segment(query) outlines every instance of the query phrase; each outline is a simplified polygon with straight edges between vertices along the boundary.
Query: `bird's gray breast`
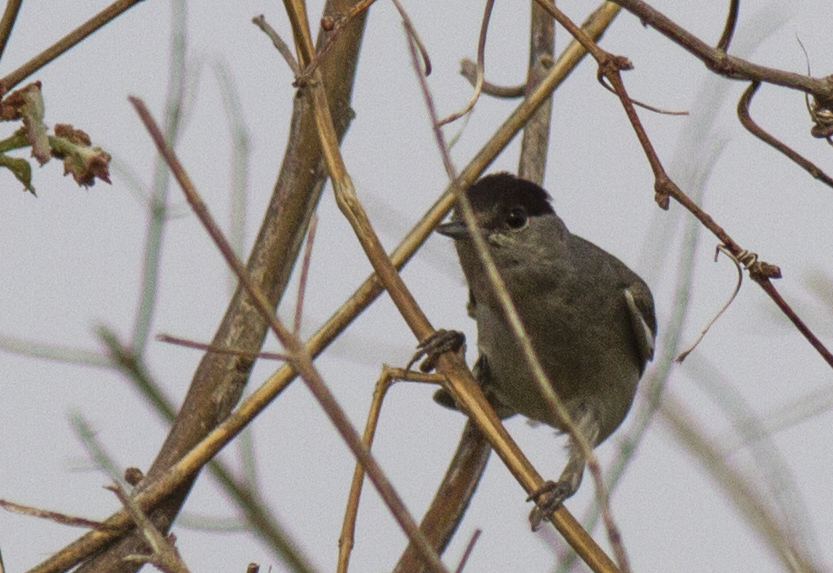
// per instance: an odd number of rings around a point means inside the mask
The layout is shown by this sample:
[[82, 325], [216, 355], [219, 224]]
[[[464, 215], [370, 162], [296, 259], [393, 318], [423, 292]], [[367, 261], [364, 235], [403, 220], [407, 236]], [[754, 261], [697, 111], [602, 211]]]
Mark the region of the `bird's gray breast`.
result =
[[[539, 289], [518, 289], [511, 294], [533, 348], [553, 388], [571, 412], [577, 413], [582, 409], [592, 409], [601, 423], [599, 442], [615, 429], [626, 415], [640, 375], [640, 370], [635, 353], [624, 291], [590, 282], [575, 281], [563, 277], [600, 276], [593, 273], [562, 272], [559, 279]], [[529, 367], [521, 347], [498, 304], [482, 304], [477, 301], [478, 347], [488, 360], [493, 388], [503, 402], [527, 417], [560, 427]]]

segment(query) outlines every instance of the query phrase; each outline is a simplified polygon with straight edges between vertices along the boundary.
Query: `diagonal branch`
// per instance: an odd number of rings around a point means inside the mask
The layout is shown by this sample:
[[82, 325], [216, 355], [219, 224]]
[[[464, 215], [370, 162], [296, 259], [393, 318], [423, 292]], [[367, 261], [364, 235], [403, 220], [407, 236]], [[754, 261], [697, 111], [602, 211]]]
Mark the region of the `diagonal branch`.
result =
[[643, 24], [652, 27], [702, 61], [712, 71], [728, 78], [764, 82], [779, 85], [812, 94], [817, 100], [828, 104], [833, 101], [833, 76], [816, 78], [758, 65], [742, 59], [728, 55], [722, 50], [707, 44], [643, 1], [639, 0], [614, 0], [623, 8], [638, 17]]
[[25, 79], [85, 39], [93, 33], [107, 24], [143, 0], [117, 0], [54, 44], [0, 80], [0, 96], [5, 94]]
[[653, 171], [655, 179], [655, 199], [662, 208], [667, 209], [669, 204], [669, 198], [672, 198], [694, 215], [705, 227], [710, 230], [733, 255], [744, 264], [752, 279], [763, 289], [830, 366], [833, 367], [833, 355], [793, 310], [776, 289], [770, 279], [781, 277], [780, 270], [777, 266], [758, 260], [756, 255], [740, 247], [710, 215], [692, 201], [668, 176], [636, 112], [633, 104], [622, 81], [620, 71], [633, 67], [626, 58], [605, 52], [548, 0], [536, 0], [594, 56], [599, 66], [598, 76], [607, 78], [619, 97], [623, 107]]
[[[308, 223], [321, 195], [326, 176], [321, 161], [321, 151], [308, 96], [303, 90], [295, 99], [291, 127], [281, 169], [259, 233], [248, 260], [248, 269], [274, 308], [282, 297], [301, 247]], [[242, 394], [254, 361], [242, 355], [226, 355], [207, 353], [200, 362], [176, 420], [154, 463], [139, 487], [140, 491], [164, 474], [200, 442], [230, 413]], [[343, 137], [352, 114], [349, 104], [366, 13], [362, 14], [346, 25], [320, 69], [330, 87], [329, 99], [338, 127], [338, 138]], [[234, 348], [247, 353], [259, 353], [267, 330], [267, 323], [259, 314], [245, 290], [238, 287], [210, 344], [215, 347]], [[140, 537], [133, 536], [82, 566], [82, 572], [135, 571], [135, 566], [123, 563], [121, 558], [125, 555], [139, 552], [144, 543]], [[167, 530], [186, 498], [196, 474], [192, 471], [188, 478], [164, 504], [150, 514], [161, 531]], [[325, 14], [346, 12], [357, 0], [329, 0], [325, 8]]]

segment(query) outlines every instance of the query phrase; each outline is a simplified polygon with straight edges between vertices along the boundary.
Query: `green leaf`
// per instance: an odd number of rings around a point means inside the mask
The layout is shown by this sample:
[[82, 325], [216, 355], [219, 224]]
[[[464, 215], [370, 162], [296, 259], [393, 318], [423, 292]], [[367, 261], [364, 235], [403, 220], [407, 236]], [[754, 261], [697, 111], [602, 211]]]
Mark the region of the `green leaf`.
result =
[[10, 170], [19, 181], [24, 185], [25, 189], [32, 193], [34, 195], [36, 195], [35, 189], [31, 183], [32, 171], [31, 166], [28, 161], [24, 159], [11, 157], [6, 155], [0, 155], [0, 167], [4, 167]]

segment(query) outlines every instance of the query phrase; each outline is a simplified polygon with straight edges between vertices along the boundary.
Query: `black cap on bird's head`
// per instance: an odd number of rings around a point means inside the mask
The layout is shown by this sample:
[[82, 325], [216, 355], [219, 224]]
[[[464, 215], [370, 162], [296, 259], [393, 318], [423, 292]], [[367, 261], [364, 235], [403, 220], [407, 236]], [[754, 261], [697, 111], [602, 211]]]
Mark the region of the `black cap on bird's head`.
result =
[[[480, 226], [487, 229], [497, 229], [501, 227], [514, 228], [515, 221], [524, 221], [530, 217], [554, 214], [549, 195], [545, 190], [533, 182], [522, 179], [508, 172], [500, 172], [482, 177], [465, 191]], [[456, 239], [462, 238], [468, 235], [468, 230], [460, 215], [456, 207], [452, 221], [438, 226], [436, 232]]]

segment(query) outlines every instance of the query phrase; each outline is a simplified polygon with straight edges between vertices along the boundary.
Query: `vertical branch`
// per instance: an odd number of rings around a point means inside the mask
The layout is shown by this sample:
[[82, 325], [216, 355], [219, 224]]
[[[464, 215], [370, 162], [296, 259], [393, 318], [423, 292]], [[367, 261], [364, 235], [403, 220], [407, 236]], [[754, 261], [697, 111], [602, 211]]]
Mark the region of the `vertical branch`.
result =
[[[303, 91], [295, 98], [290, 133], [279, 176], [259, 233], [248, 260], [247, 269], [274, 309], [284, 293], [310, 218], [320, 197], [326, 176], [321, 160], [321, 149], [307, 91]], [[207, 353], [198, 366], [178, 416], [156, 459], [139, 488], [144, 488], [161, 476], [210, 432], [220, 422], [226, 418], [240, 397], [254, 362], [244, 355], [230, 355]], [[324, 77], [338, 138], [343, 137], [352, 115], [349, 105], [365, 20], [364, 12], [345, 25], [329, 54], [321, 63], [320, 71]], [[238, 287], [211, 342], [212, 346], [239, 349], [242, 353], [259, 351], [268, 327], [243, 288]], [[132, 573], [137, 567], [123, 562], [122, 556], [140, 552], [143, 540], [132, 534], [79, 568], [83, 573], [112, 571]], [[194, 476], [150, 515], [159, 529], [166, 531], [177, 514], [193, 482]], [[324, 14], [340, 14], [348, 12], [355, 0], [328, 0]], [[326, 38], [321, 34], [319, 44]]]
[[[470, 419], [466, 424], [455, 454], [427, 512], [420, 525], [440, 552], [444, 551], [460, 523], [470, 502], [489, 457], [490, 450], [488, 442]], [[527, 124], [535, 113], [550, 98], [552, 93], [583, 58], [586, 52], [574, 39], [547, 72], [542, 82], [527, 95], [527, 99], [521, 104], [517, 113], [522, 119], [516, 124], [512, 122], [514, 129]], [[578, 529], [573, 527], [571, 516], [565, 511], [558, 514], [558, 529], [592, 569], [600, 571], [613, 565], [602, 552], [596, 552], [591, 539], [577, 534]], [[599, 39], [621, 9], [611, 2], [604, 2], [585, 21], [583, 28], [593, 39]], [[422, 570], [414, 548], [409, 546], [401, 557], [395, 569], [395, 573], [410, 573]], [[481, 171], [470, 176], [471, 165], [463, 170], [460, 178], [465, 181], [465, 186], [471, 184]], [[506, 122], [493, 137], [503, 136], [503, 130], [510, 121]], [[475, 159], [474, 164], [491, 146], [487, 145]], [[527, 156], [534, 156], [533, 149], [528, 147]], [[515, 133], [505, 136], [511, 138]]]
[[[552, 110], [552, 97], [546, 99], [527, 123], [523, 132], [518, 172], [520, 177], [543, 186], [547, 156]], [[531, 4], [530, 52], [526, 91], [526, 95], [530, 94], [541, 82], [553, 64], [555, 33], [554, 20], [533, 0]]]
[[[131, 343], [132, 352], [141, 359], [144, 354], [156, 305], [162, 242], [167, 219], [169, 171], [161, 157], [157, 157], [155, 165], [152, 185], [153, 191], [147, 205], [149, 218], [144, 248], [144, 259], [142, 269], [142, 286]], [[186, 8], [184, 0], [180, 0], [171, 3], [172, 15], [170, 46], [169, 74], [164, 116], [165, 133], [166, 141], [174, 148], [179, 137], [182, 123], [186, 84], [187, 64]]]
[[[398, 380], [403, 380], [441, 384], [442, 380], [439, 376], [408, 371], [383, 365], [382, 374], [376, 382], [363, 436], [363, 442], [370, 451], [374, 439], [383, 403], [386, 395], [391, 386]], [[354, 471], [342, 528], [338, 543], [339, 551], [337, 573], [347, 573], [350, 555], [354, 546], [355, 528], [363, 483], [365, 475], [364, 467], [357, 461]]]

